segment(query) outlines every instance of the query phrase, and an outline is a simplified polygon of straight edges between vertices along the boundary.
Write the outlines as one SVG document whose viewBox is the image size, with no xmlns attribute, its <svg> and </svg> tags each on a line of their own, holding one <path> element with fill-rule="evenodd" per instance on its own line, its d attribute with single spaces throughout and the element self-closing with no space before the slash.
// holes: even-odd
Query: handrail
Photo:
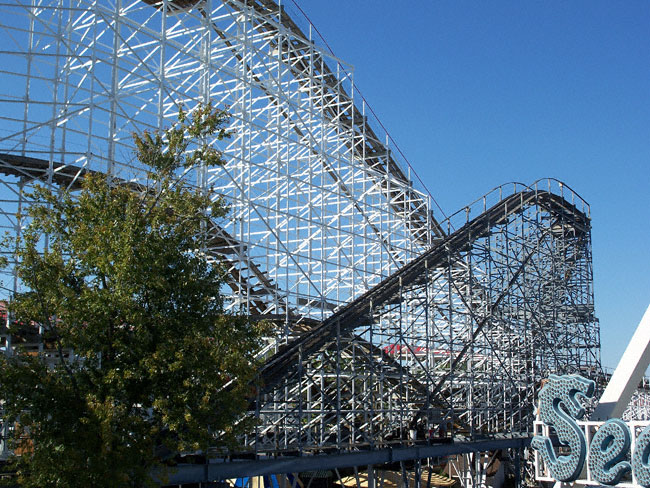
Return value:
<svg viewBox="0 0 650 488">
<path fill-rule="evenodd" d="M 528 191 L 538 193 L 542 191 L 557 195 L 573 205 L 589 219 L 591 218 L 590 213 L 590 205 L 574 190 L 567 184 L 556 178 L 549 177 L 547 178 L 541 178 L 528 185 L 515 181 L 504 183 L 495 187 L 461 208 L 452 213 L 444 220 L 440 222 L 440 226 L 449 229 L 451 232 L 457 228 L 453 221 L 460 220 L 457 216 L 464 214 L 465 218 L 461 225 L 470 220 L 468 215 L 475 213 L 474 208 L 479 207 L 481 213 L 486 211 L 495 204 L 517 193 Z M 560 191 L 552 191 L 555 186 Z M 566 196 L 570 196 L 569 200 Z"/>
</svg>

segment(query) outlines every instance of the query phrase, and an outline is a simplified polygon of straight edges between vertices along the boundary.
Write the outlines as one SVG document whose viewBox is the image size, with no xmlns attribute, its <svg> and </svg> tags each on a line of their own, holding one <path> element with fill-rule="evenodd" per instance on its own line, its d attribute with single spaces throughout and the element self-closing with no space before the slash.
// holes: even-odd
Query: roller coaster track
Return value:
<svg viewBox="0 0 650 488">
<path fill-rule="evenodd" d="M 434 425 L 446 418 L 453 420 L 457 434 L 472 435 L 477 432 L 526 431 L 532 418 L 533 399 L 539 381 L 551 371 L 597 375 L 599 336 L 589 336 L 594 318 L 590 297 L 577 294 L 589 276 L 590 248 L 590 218 L 583 202 L 570 191 L 567 199 L 561 183 L 556 194 L 542 184 L 522 188 L 490 207 L 484 201 L 480 215 L 451 231 L 445 239 L 321 323 L 316 322 L 270 357 L 260 369 L 260 387 L 254 409 L 262 414 L 261 434 L 268 435 L 276 428 L 287 429 L 287 419 L 304 419 L 303 427 L 297 426 L 290 442 L 308 442 L 301 439 L 317 419 L 305 412 L 320 411 L 325 423 L 313 428 L 323 446 L 337 438 L 338 446 L 365 442 L 364 429 L 371 432 L 369 439 L 404 438 L 404 431 L 417 424 Z M 380 404 L 398 401 L 402 414 L 397 418 L 384 418 Z M 282 390 L 291 408 L 278 417 L 277 397 Z M 370 385 L 382 383 L 380 397 L 367 388 L 362 392 L 358 382 Z M 343 398 L 358 402 L 362 408 L 342 407 Z M 442 282 L 441 297 L 424 298 Z M 420 321 L 426 327 L 411 331 L 411 321 Z M 449 331 L 464 321 L 466 325 L 455 333 Z M 459 317 L 453 321 L 442 308 Z M 435 337 L 425 337 L 427 326 Z M 493 277 L 477 275 L 492 271 Z"/>
<path fill-rule="evenodd" d="M 43 0 L 36 2 L 0 2 L 0 28 L 9 42 L 0 54 L 8 82 L 1 87 L 0 184 L 5 190 L 0 227 L 19 236 L 32 183 L 77 191 L 85 174 L 101 173 L 136 191 L 145 191 L 143 169 L 132 159 L 131 133 L 160 130 L 174 122 L 179 104 L 189 109 L 208 100 L 231 111 L 232 140 L 212 141 L 229 162 L 223 168 L 201 169 L 184 175 L 185 181 L 231 204 L 231 216 L 208 231 L 205 255 L 223 263 L 230 310 L 277 325 L 259 354 L 261 382 L 250 408 L 258 426 L 241 443 L 255 453 L 339 451 L 384 448 L 407 439 L 412 428 L 452 423 L 457 435 L 523 431 L 530 422 L 536 384 L 549 372 L 589 372 L 599 368 L 599 331 L 594 314 L 588 206 L 558 181 L 498 192 L 443 221 L 433 214 L 432 200 L 355 87 L 351 68 L 313 40 L 311 27 L 275 0 L 122 0 L 118 2 Z"/>
<path fill-rule="evenodd" d="M 402 287 L 417 283 L 422 280 L 426 269 L 430 269 L 446 265 L 450 256 L 457 256 L 458 252 L 472 246 L 473 241 L 489 234 L 492 227 L 500 224 L 526 206 L 537 205 L 568 222 L 577 233 L 581 234 L 589 231 L 590 223 L 587 216 L 561 197 L 545 191 L 523 191 L 506 198 L 476 218 L 435 244 L 431 249 L 350 303 L 343 307 L 310 332 L 295 339 L 269 358 L 260 370 L 260 377 L 266 390 L 276 385 L 296 363 L 299 355 L 306 356 L 317 350 L 333 337 L 366 323 L 372 323 L 373 308 L 398 298 Z M 503 296 L 509 290 L 505 289 L 490 306 L 490 313 L 482 318 L 474 333 L 476 337 L 493 312 L 498 308 Z M 511 283 L 514 283 L 530 256 L 528 256 L 512 276 Z M 454 365 L 462 360 L 469 347 L 468 342 L 454 361 Z M 444 377 L 431 394 L 436 393 L 441 388 Z"/>
</svg>

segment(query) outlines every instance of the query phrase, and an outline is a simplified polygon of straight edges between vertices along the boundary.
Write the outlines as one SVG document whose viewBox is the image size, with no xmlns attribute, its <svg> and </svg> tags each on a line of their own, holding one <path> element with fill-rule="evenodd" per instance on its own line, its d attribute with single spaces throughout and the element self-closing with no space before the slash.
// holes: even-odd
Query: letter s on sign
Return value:
<svg viewBox="0 0 650 488">
<path fill-rule="evenodd" d="M 570 454 L 556 456 L 550 438 L 545 436 L 535 436 L 532 441 L 531 446 L 536 449 L 550 472 L 551 476 L 557 480 L 566 482 L 575 481 L 579 476 L 583 468 L 587 450 L 585 436 L 575 420 L 581 419 L 585 412 L 578 400 L 578 395 L 590 399 L 593 395 L 595 387 L 595 382 L 576 375 L 568 375 L 564 376 L 550 375 L 549 381 L 541 391 L 539 396 L 540 406 L 540 418 L 547 426 L 555 428 L 560 444 L 570 447 Z"/>
</svg>

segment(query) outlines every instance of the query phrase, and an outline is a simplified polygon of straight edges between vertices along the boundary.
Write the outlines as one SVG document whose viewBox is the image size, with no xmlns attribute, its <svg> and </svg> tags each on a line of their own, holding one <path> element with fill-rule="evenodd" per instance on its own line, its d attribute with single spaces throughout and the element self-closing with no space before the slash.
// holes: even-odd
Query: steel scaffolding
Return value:
<svg viewBox="0 0 650 488">
<path fill-rule="evenodd" d="M 0 121 L 1 228 L 16 236 L 21 232 L 30 187 L 36 182 L 75 191 L 85 172 L 104 172 L 123 183 L 142 182 L 146 176 L 133 155 L 132 133 L 160 129 L 173 124 L 180 106 L 189 110 L 208 100 L 231 111 L 232 139 L 212 142 L 227 156 L 225 168 L 190 170 L 184 178 L 232 206 L 229 217 L 214 227 L 207 254 L 227 264 L 230 310 L 273 321 L 277 327 L 260 352 L 262 384 L 249 412 L 261 421 L 243 441 L 245 448 L 260 453 L 287 451 L 320 452 L 378 448 L 409 439 L 531 431 L 535 389 L 549 372 L 579 372 L 588 376 L 600 372 L 600 338 L 593 303 L 589 206 L 559 181 L 545 180 L 529 186 L 516 184 L 500 187 L 450 217 L 441 216 L 432 199 L 354 88 L 352 68 L 320 46 L 306 20 L 274 0 L 24 0 L 0 3 L 1 52 Z M 6 297 L 21 287 L 10 268 L 3 281 Z M 3 349 L 11 351 L 11 336 L 3 334 Z"/>
</svg>

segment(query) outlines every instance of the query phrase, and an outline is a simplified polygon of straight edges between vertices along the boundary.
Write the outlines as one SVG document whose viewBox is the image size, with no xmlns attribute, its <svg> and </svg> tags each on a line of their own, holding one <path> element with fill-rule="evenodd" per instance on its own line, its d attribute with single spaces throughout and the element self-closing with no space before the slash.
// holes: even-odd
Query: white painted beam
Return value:
<svg viewBox="0 0 650 488">
<path fill-rule="evenodd" d="M 644 315 L 617 366 L 590 420 L 605 420 L 611 418 L 620 418 L 624 412 L 643 376 L 644 372 L 650 363 L 650 305 Z"/>
</svg>

